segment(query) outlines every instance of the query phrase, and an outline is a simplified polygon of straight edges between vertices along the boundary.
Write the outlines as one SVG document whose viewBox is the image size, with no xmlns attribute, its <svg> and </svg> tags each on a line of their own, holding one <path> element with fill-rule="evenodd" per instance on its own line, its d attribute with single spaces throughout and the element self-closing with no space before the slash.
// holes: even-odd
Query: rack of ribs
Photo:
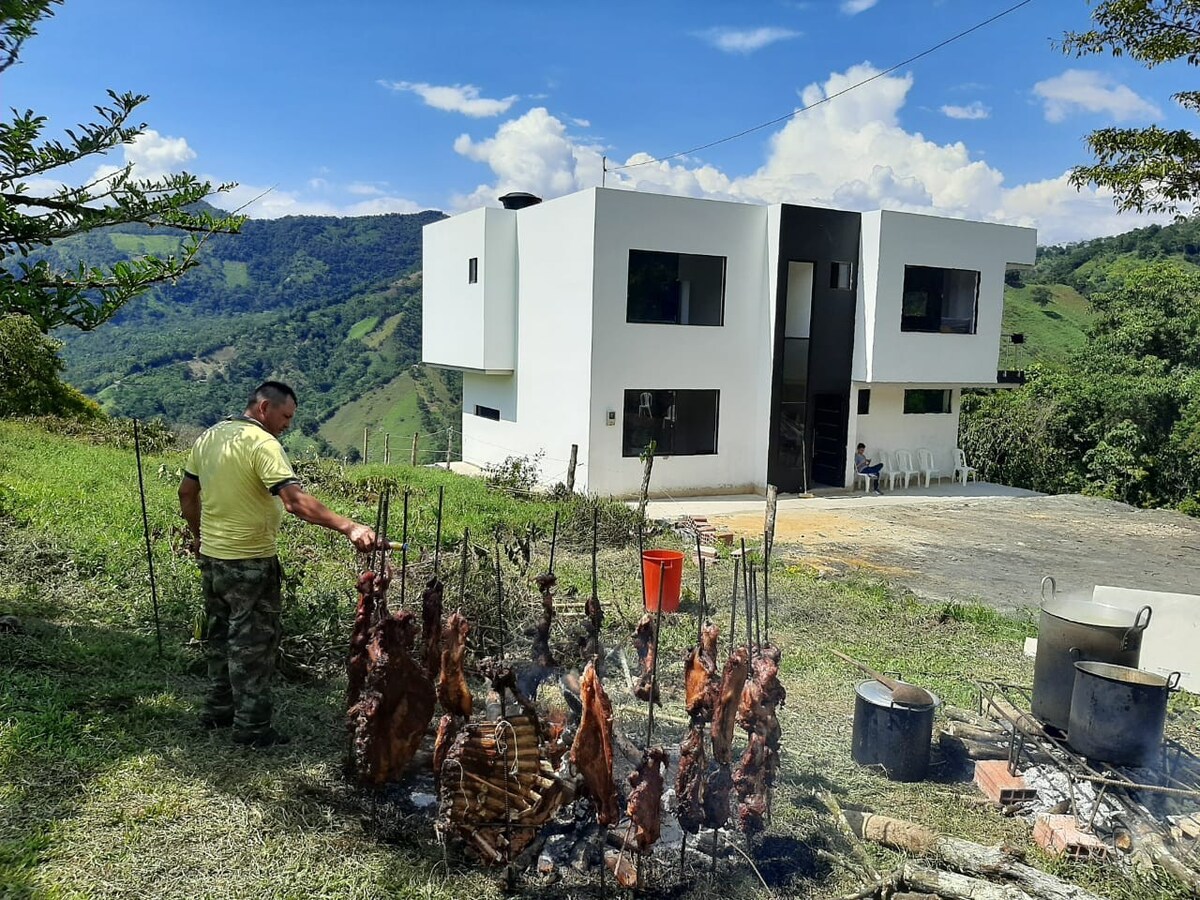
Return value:
<svg viewBox="0 0 1200 900">
<path fill-rule="evenodd" d="M 587 664 L 581 682 L 581 701 L 583 709 L 580 724 L 571 749 L 571 762 L 582 775 L 586 791 L 596 804 L 598 823 L 602 826 L 612 825 L 618 820 L 619 814 L 613 771 L 613 709 L 592 663 Z"/>
</svg>

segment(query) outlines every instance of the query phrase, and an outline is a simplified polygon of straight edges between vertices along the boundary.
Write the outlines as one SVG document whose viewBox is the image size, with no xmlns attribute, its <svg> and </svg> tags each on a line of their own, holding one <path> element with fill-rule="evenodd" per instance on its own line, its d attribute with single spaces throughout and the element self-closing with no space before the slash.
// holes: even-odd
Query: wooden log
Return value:
<svg viewBox="0 0 1200 900">
<path fill-rule="evenodd" d="M 971 724 L 959 722 L 950 722 L 946 728 L 946 732 L 954 736 L 978 742 L 985 742 L 998 743 L 1007 741 L 1007 733 L 993 729 L 981 728 Z"/>
<path fill-rule="evenodd" d="M 816 796 L 831 813 L 839 830 L 845 835 L 857 862 L 863 867 L 869 877 L 877 882 L 881 881 L 881 876 L 874 866 L 860 841 L 862 834 L 856 834 L 849 821 L 846 814 L 831 794 L 823 792 L 817 792 Z"/>
<path fill-rule="evenodd" d="M 944 900 L 1037 900 L 1033 896 L 1011 885 L 999 885 L 983 880 L 955 873 L 938 870 L 914 863 L 906 863 L 901 870 L 901 882 L 913 890 L 934 894 Z"/>
<path fill-rule="evenodd" d="M 1010 756 L 1008 749 L 998 744 L 965 738 L 946 732 L 941 732 L 938 742 L 943 752 L 964 755 L 974 760 L 991 760 L 1006 759 Z"/>
<path fill-rule="evenodd" d="M 942 712 L 945 717 L 953 721 L 965 723 L 984 730 L 988 730 L 1002 735 L 1006 730 L 999 724 L 975 713 L 952 705 L 943 705 Z"/>
<path fill-rule="evenodd" d="M 990 847 L 962 839 L 944 836 L 922 825 L 878 815 L 847 810 L 845 814 L 850 826 L 859 837 L 915 855 L 936 857 L 944 863 L 968 875 L 1001 878 L 1038 900 L 1104 900 L 1094 894 L 1035 868 L 1017 861 L 1002 847 Z"/>
</svg>

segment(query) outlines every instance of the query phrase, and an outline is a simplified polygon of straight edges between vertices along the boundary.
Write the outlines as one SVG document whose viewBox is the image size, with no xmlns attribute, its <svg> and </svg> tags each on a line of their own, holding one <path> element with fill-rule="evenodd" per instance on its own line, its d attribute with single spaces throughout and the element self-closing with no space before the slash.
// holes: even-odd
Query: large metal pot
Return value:
<svg viewBox="0 0 1200 900">
<path fill-rule="evenodd" d="M 1152 765 L 1162 741 L 1170 692 L 1177 688 L 1180 672 L 1174 672 L 1167 677 L 1124 666 L 1093 662 L 1075 663 L 1075 677 L 1072 695 L 1067 741 L 1074 749 L 1090 759 L 1125 765 L 1140 766 Z"/>
<path fill-rule="evenodd" d="M 933 703 L 917 706 L 893 703 L 891 690 L 878 682 L 870 679 L 857 687 L 852 738 L 852 757 L 861 765 L 880 765 L 889 779 L 910 782 L 923 780 L 928 772 L 934 715 L 940 700 L 934 695 Z"/>
<path fill-rule="evenodd" d="M 1140 657 L 1142 635 L 1153 614 L 1149 605 L 1135 613 L 1085 599 L 1073 599 L 1044 593 L 1040 616 L 1031 711 L 1040 721 L 1064 731 L 1069 725 L 1072 692 L 1075 681 L 1075 662 L 1093 661 L 1137 668 Z"/>
</svg>

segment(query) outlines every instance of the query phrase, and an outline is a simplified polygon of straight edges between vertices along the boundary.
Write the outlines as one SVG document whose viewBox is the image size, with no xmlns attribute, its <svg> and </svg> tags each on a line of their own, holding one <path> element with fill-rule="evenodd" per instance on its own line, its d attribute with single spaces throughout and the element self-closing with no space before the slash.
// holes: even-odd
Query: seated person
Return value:
<svg viewBox="0 0 1200 900">
<path fill-rule="evenodd" d="M 879 475 L 883 467 L 883 463 L 871 465 L 871 459 L 865 456 L 865 444 L 859 443 L 856 448 L 854 459 L 854 465 L 856 473 L 869 475 L 874 493 L 878 494 L 882 493 L 879 486 Z"/>
</svg>

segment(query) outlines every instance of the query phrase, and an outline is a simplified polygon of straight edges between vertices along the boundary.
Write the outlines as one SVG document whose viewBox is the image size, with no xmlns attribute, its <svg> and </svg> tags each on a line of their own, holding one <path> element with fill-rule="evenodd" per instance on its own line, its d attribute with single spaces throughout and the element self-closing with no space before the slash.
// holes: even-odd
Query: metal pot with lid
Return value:
<svg viewBox="0 0 1200 900">
<path fill-rule="evenodd" d="M 924 780 L 928 772 L 935 711 L 941 700 L 932 694 L 933 702 L 922 705 L 894 703 L 891 689 L 872 679 L 859 683 L 856 693 L 852 738 L 852 758 L 861 765 L 880 765 L 890 780 L 909 782 Z"/>
<path fill-rule="evenodd" d="M 1060 596 L 1055 592 L 1053 579 L 1048 576 L 1043 581 L 1043 600 L 1040 613 L 1031 711 L 1042 722 L 1064 731 L 1068 729 L 1075 678 L 1075 663 L 1090 661 L 1134 668 L 1139 665 L 1142 636 L 1151 619 L 1152 609 L 1146 605 L 1135 613 L 1094 601 Z M 1049 583 L 1050 595 L 1045 594 Z"/>
</svg>

